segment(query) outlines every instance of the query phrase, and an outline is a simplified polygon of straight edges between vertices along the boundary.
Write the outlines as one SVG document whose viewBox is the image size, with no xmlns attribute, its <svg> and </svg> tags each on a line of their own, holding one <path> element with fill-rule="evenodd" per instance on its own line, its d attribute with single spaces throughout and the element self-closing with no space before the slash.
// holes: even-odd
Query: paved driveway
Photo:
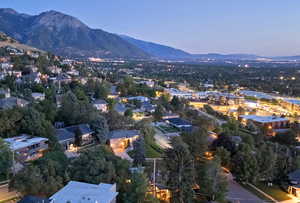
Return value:
<svg viewBox="0 0 300 203">
<path fill-rule="evenodd" d="M 262 203 L 266 202 L 262 200 L 247 190 L 245 189 L 239 184 L 235 181 L 233 179 L 231 175 L 232 174 L 227 174 L 228 178 L 228 188 L 227 199 L 235 203 Z"/>
</svg>

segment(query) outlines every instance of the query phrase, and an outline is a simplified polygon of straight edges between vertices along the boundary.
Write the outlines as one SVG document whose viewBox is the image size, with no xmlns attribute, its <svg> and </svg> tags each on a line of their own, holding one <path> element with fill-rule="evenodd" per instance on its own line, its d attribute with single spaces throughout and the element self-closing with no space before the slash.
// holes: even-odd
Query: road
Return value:
<svg viewBox="0 0 300 203">
<path fill-rule="evenodd" d="M 14 191 L 9 191 L 8 188 L 8 184 L 4 185 L 1 185 L 0 188 L 0 202 L 6 200 L 10 199 L 14 197 L 18 196 L 16 192 Z"/>
<path fill-rule="evenodd" d="M 239 184 L 235 181 L 233 179 L 231 174 L 227 174 L 228 180 L 228 186 L 227 199 L 233 202 L 234 203 L 264 203 L 266 202 L 262 200 L 244 188 Z"/>
</svg>

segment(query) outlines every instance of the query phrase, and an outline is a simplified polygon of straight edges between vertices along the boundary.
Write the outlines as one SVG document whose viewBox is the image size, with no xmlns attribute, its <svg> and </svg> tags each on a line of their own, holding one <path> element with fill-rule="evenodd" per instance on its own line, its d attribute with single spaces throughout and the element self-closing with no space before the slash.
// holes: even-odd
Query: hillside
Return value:
<svg viewBox="0 0 300 203">
<path fill-rule="evenodd" d="M 6 47 L 8 46 L 19 49 L 26 51 L 32 51 L 45 52 L 43 51 L 38 49 L 24 44 L 20 43 L 16 40 L 12 38 L 1 32 L 0 33 L 0 48 L 2 47 Z"/>
<path fill-rule="evenodd" d="M 38 15 L 30 16 L 32 15 L 21 14 L 11 9 L 0 9 L 0 31 L 1 31 L 11 36 L 22 43 L 39 48 L 40 49 L 50 51 L 58 55 L 77 57 L 117 57 L 140 58 L 146 58 L 149 56 L 145 52 L 124 40 L 117 35 L 109 33 L 99 29 L 92 29 L 77 19 L 71 16 L 55 11 L 44 12 Z"/>
</svg>

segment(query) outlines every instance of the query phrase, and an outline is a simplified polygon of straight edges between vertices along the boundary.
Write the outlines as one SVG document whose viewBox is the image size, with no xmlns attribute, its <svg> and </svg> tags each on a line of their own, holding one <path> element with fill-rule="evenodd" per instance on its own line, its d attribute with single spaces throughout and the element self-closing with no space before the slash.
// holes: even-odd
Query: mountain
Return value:
<svg viewBox="0 0 300 203">
<path fill-rule="evenodd" d="M 177 60 L 182 59 L 190 59 L 194 56 L 182 50 L 159 44 L 156 43 L 139 40 L 125 35 L 120 35 L 120 37 L 133 45 L 134 45 L 150 55 L 156 58 L 163 59 L 173 59 Z"/>
<path fill-rule="evenodd" d="M 9 36 L 8 36 L 4 33 L 0 32 L 0 48 L 5 47 L 12 47 L 21 50 L 26 51 L 30 51 L 35 52 L 46 53 L 43 51 L 35 48 L 21 43 L 14 39 Z"/>
<path fill-rule="evenodd" d="M 12 9 L 0 9 L 0 30 L 19 41 L 25 44 L 36 47 L 40 49 L 50 51 L 58 55 L 77 57 L 115 57 L 138 58 L 147 58 L 150 56 L 142 50 L 124 40 L 117 35 L 98 29 L 92 29 L 77 19 L 71 16 L 55 11 L 50 11 L 44 12 L 38 15 L 28 15 L 19 13 Z"/>
</svg>

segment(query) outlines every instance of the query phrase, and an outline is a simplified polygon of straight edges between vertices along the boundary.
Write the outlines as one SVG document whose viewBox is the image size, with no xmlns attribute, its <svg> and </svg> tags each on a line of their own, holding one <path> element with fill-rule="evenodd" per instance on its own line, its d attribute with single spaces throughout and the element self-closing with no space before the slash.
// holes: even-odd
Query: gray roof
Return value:
<svg viewBox="0 0 300 203">
<path fill-rule="evenodd" d="M 71 132 L 70 132 L 64 128 L 60 128 L 62 129 L 56 129 L 56 134 L 58 141 L 63 141 L 71 139 L 75 139 L 75 133 Z"/>
<path fill-rule="evenodd" d="M 10 98 L 6 98 L 0 99 L 0 109 L 5 109 L 14 108 L 12 107 L 19 105 L 17 104 L 27 105 L 29 102 L 23 99 L 18 98 L 14 97 L 8 97 Z"/>
<path fill-rule="evenodd" d="M 115 103 L 114 110 L 120 113 L 124 113 L 127 109 L 124 104 L 118 103 L 116 105 Z"/>
<path fill-rule="evenodd" d="M 88 124 L 78 124 L 80 125 L 75 125 L 64 128 L 56 129 L 56 135 L 59 141 L 62 141 L 71 139 L 75 138 L 76 131 L 79 130 L 79 133 L 80 131 L 81 135 L 88 134 L 94 133 L 93 132 Z"/>
<path fill-rule="evenodd" d="M 290 181 L 295 181 L 300 182 L 300 169 L 296 170 L 288 174 L 288 175 Z"/>
<path fill-rule="evenodd" d="M 109 138 L 112 139 L 125 138 L 129 138 L 137 136 L 141 133 L 140 132 L 139 130 L 116 130 L 109 132 Z"/>
<path fill-rule="evenodd" d="M 107 104 L 107 102 L 106 101 L 101 99 L 98 99 L 94 101 L 93 104 Z"/>
</svg>

